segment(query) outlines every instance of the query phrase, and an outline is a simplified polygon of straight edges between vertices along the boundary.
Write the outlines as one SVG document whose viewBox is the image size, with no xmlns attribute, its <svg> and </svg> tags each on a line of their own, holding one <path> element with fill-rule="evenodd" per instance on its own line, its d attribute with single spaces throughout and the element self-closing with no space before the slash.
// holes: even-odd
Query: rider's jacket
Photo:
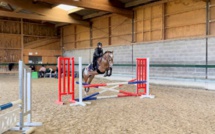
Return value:
<svg viewBox="0 0 215 134">
<path fill-rule="evenodd" d="M 94 52 L 94 55 L 92 56 L 97 57 L 101 57 L 103 54 L 103 49 L 98 47 L 97 47 Z"/>
</svg>

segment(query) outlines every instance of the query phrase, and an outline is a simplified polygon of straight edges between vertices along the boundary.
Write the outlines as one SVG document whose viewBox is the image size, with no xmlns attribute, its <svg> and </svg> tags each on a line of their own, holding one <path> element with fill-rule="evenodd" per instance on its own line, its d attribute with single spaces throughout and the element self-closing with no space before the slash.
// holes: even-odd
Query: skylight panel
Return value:
<svg viewBox="0 0 215 134">
<path fill-rule="evenodd" d="M 77 8 L 76 6 L 73 6 L 62 4 L 58 5 L 57 7 L 66 11 L 68 11 L 72 9 Z"/>
</svg>

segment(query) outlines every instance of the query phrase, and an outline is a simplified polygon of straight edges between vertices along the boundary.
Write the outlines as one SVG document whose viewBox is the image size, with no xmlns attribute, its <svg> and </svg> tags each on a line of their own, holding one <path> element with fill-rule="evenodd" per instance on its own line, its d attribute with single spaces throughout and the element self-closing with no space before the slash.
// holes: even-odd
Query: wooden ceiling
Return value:
<svg viewBox="0 0 215 134">
<path fill-rule="evenodd" d="M 5 17 L 20 18 L 34 20 L 49 21 L 47 22 L 55 23 L 57 27 L 58 26 L 69 24 L 73 23 L 74 24 L 86 25 L 87 27 L 89 24 L 89 20 L 93 18 L 112 13 L 118 14 L 132 18 L 133 14 L 133 10 L 132 9 L 137 6 L 142 5 L 148 4 L 153 2 L 162 1 L 160 0 L 0 0 L 0 16 Z M 56 6 L 60 4 L 64 4 L 71 5 L 79 7 L 77 8 L 69 11 L 65 11 L 56 7 Z"/>
</svg>

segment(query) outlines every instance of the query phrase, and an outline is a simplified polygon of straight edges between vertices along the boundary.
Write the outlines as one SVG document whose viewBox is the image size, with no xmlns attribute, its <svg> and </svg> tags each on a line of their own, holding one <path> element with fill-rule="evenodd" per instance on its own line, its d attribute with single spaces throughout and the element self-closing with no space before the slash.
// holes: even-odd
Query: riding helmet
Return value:
<svg viewBox="0 0 215 134">
<path fill-rule="evenodd" d="M 102 44 L 103 43 L 99 42 L 98 41 L 97 46 L 102 46 Z"/>
</svg>

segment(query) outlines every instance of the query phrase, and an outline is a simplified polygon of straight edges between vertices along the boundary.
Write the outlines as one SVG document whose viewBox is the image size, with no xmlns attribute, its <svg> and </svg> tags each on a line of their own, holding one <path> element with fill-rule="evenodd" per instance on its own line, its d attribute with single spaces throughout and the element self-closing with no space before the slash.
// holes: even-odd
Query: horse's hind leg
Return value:
<svg viewBox="0 0 215 134">
<path fill-rule="evenodd" d="M 87 84 L 88 84 L 88 82 L 90 78 L 88 75 L 85 75 L 84 78 L 84 83 Z M 85 94 L 85 95 L 89 92 L 89 88 L 84 88 Z"/>
<path fill-rule="evenodd" d="M 82 71 L 82 77 L 84 81 L 84 83 L 87 83 L 89 76 L 89 75 L 84 74 L 85 68 L 83 68 Z M 86 94 L 87 91 L 87 88 L 84 88 Z"/>
<path fill-rule="evenodd" d="M 84 81 L 86 84 L 90 84 L 93 78 L 91 77 L 95 77 L 93 75 L 89 76 L 90 75 L 84 75 Z M 85 92 L 86 95 L 88 93 L 90 88 L 84 88 Z"/>
<path fill-rule="evenodd" d="M 92 81 L 95 75 L 91 75 L 88 79 L 88 82 L 86 83 L 91 84 Z M 87 94 L 89 92 L 90 88 L 87 88 L 87 90 L 85 90 Z"/>
<path fill-rule="evenodd" d="M 91 76 L 88 81 L 88 84 L 92 84 L 91 83 L 94 77 L 94 75 L 91 75 Z"/>
</svg>

